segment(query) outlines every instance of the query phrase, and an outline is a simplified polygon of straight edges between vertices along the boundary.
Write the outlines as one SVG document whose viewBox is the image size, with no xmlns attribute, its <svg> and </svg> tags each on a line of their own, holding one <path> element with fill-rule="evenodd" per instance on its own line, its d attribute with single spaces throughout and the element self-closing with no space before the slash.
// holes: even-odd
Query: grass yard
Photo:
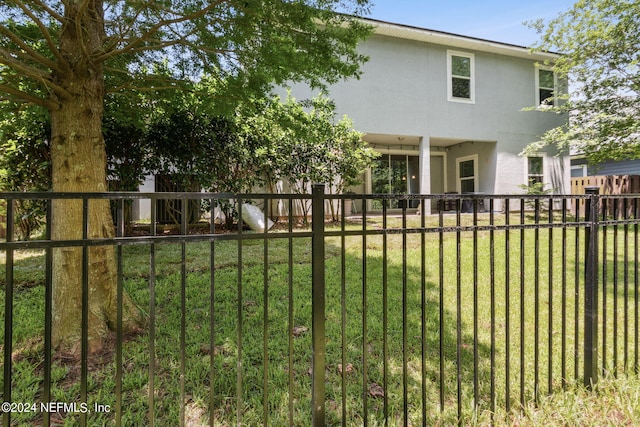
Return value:
<svg viewBox="0 0 640 427">
<path fill-rule="evenodd" d="M 640 423 L 640 381 L 621 374 L 637 363 L 635 295 L 629 288 L 611 285 L 614 275 L 622 277 L 623 267 L 613 269 L 613 239 L 608 240 L 607 298 L 599 302 L 608 306 L 606 350 L 607 370 L 620 373 L 618 378 L 604 378 L 592 394 L 578 387 L 582 375 L 581 330 L 576 340 L 576 319 L 582 319 L 581 271 L 575 272 L 575 229 L 529 230 L 475 231 L 417 234 L 390 233 L 366 236 L 330 237 L 326 239 L 326 413 L 328 425 L 339 425 L 344 415 L 348 425 L 383 425 L 401 425 L 406 411 L 410 425 L 451 425 L 461 416 L 462 424 L 535 425 L 600 425 L 605 418 L 617 426 Z M 123 247 L 125 286 L 135 301 L 155 320 L 150 330 L 124 343 L 121 402 L 117 399 L 115 362 L 109 355 L 91 365 L 88 386 L 89 404 L 108 405 L 112 412 L 87 414 L 88 425 L 110 424 L 119 410 L 123 425 L 148 425 L 151 410 L 158 426 L 175 426 L 183 416 L 189 426 L 209 425 L 209 412 L 217 425 L 287 425 L 309 425 L 311 389 L 311 240 L 305 237 L 254 240 L 185 244 Z M 13 402 L 40 402 L 43 382 L 44 254 L 24 251 L 16 254 L 14 306 Z M 79 402 L 78 369 L 56 359 L 52 372 L 52 400 L 63 402 Z M 41 419 L 41 414 L 12 414 L 14 424 L 29 426 Z M 369 218 L 367 229 L 397 226 L 400 219 Z M 77 415 L 51 416 L 62 425 L 77 425 Z M 155 257 L 155 282 L 150 280 L 150 257 Z M 419 226 L 420 217 L 410 217 L 408 227 Z M 156 357 L 150 358 L 151 333 Z M 630 304 L 624 305 L 624 295 L 630 295 Z M 182 249 L 187 263 L 182 271 Z M 625 246 L 617 241 L 620 255 Z M 216 269 L 209 271 L 212 257 Z M 350 223 L 349 230 L 362 228 Z"/>
</svg>

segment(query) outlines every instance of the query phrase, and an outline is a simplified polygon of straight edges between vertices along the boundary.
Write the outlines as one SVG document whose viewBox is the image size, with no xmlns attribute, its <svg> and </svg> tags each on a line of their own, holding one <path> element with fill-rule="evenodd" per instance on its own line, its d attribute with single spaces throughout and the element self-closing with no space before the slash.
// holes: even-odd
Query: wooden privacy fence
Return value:
<svg viewBox="0 0 640 427">
<path fill-rule="evenodd" d="M 585 194 L 585 187 L 599 187 L 599 195 L 615 195 L 636 194 L 640 194 L 640 175 L 608 175 L 606 176 L 596 176 L 576 177 L 571 179 L 571 194 L 577 195 L 581 194 Z M 600 215 L 616 218 L 629 217 L 638 217 L 640 214 L 640 207 L 636 202 L 632 203 L 628 200 L 624 198 L 605 198 L 600 206 Z M 579 214 L 584 216 L 584 204 L 579 204 Z"/>
</svg>

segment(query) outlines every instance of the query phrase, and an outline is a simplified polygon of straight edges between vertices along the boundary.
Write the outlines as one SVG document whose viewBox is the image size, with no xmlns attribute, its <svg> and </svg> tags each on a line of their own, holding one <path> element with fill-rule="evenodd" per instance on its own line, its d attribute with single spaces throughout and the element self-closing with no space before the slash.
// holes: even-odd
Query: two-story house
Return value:
<svg viewBox="0 0 640 427">
<path fill-rule="evenodd" d="M 365 133 L 365 140 L 382 155 L 366 177 L 364 185 L 354 191 L 365 193 L 437 194 L 451 192 L 466 193 L 523 194 L 522 184 L 541 181 L 558 193 L 569 193 L 570 169 L 569 156 L 557 156 L 555 152 L 542 152 L 526 157 L 520 154 L 527 145 L 538 140 L 545 131 L 563 124 L 567 117 L 545 110 L 544 105 L 559 87 L 553 72 L 544 64 L 557 58 L 557 54 L 532 51 L 525 47 L 397 24 L 366 19 L 374 28 L 373 35 L 359 45 L 359 51 L 369 57 L 360 79 L 351 79 L 332 86 L 328 95 L 335 100 L 338 116 L 345 114 L 353 119 L 355 128 Z M 295 85 L 291 88 L 294 98 L 303 99 L 317 95 L 302 85 Z"/>
<path fill-rule="evenodd" d="M 521 186 L 531 182 L 543 182 L 546 188 L 562 194 L 570 193 L 570 156 L 560 156 L 552 149 L 527 156 L 520 155 L 524 148 L 537 140 L 546 131 L 564 123 L 568 119 L 544 108 L 555 91 L 561 90 L 553 72 L 544 64 L 557 58 L 558 54 L 532 51 L 526 47 L 369 19 L 364 20 L 375 27 L 373 34 L 359 45 L 359 50 L 370 58 L 363 67 L 361 79 L 350 79 L 332 86 L 328 94 L 335 102 L 338 116 L 347 115 L 352 118 L 356 129 L 365 133 L 364 139 L 382 155 L 365 175 L 364 184 L 352 190 L 359 193 L 433 194 L 452 193 L 523 194 Z M 317 95 L 304 85 L 293 85 L 290 90 L 296 99 L 307 99 Z M 136 216 L 149 217 L 149 207 L 147 201 L 136 208 Z M 140 191 L 154 191 L 154 178 L 150 177 Z M 498 199 L 493 207 L 501 209 L 501 203 Z"/>
</svg>

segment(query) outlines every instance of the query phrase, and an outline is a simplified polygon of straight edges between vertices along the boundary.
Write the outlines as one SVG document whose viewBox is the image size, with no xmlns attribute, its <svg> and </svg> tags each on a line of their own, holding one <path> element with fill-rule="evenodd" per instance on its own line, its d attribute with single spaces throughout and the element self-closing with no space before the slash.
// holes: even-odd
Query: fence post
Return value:
<svg viewBox="0 0 640 427">
<path fill-rule="evenodd" d="M 325 427 L 325 255 L 324 222 L 325 218 L 324 205 L 324 198 L 325 188 L 324 184 L 314 184 L 312 191 L 312 356 L 312 426 L 317 427 Z"/>
<path fill-rule="evenodd" d="M 584 386 L 590 388 L 595 385 L 598 379 L 597 362 L 597 346 L 598 340 L 597 336 L 598 318 L 597 308 L 598 304 L 598 220 L 600 200 L 598 187 L 585 187 L 585 194 L 590 196 L 586 201 L 585 219 L 591 223 L 585 230 L 585 279 L 584 302 L 585 306 L 584 313 Z"/>
</svg>

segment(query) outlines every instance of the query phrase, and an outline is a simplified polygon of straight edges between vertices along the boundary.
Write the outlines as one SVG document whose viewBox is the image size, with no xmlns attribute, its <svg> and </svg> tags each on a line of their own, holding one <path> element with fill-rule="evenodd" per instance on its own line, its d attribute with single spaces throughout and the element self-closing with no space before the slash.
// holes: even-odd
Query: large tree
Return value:
<svg viewBox="0 0 640 427">
<path fill-rule="evenodd" d="M 576 153 L 584 155 L 592 165 L 608 160 L 640 159 L 640 2 L 627 0 L 580 0 L 571 9 L 548 22 L 539 21 L 533 24 L 541 31 L 541 40 L 535 48 L 561 52 L 561 57 L 553 64 L 559 78 L 567 77 L 570 85 L 570 98 L 559 100 L 557 110 L 571 114 L 568 125 L 547 132 L 541 144 L 554 144 L 564 150 L 572 149 Z"/>
<path fill-rule="evenodd" d="M 52 189 L 56 192 L 106 192 L 106 158 L 102 125 L 105 94 L 111 92 L 122 96 L 135 95 L 141 90 L 156 91 L 180 87 L 183 81 L 190 86 L 205 74 L 217 83 L 217 105 L 230 111 L 238 101 L 263 96 L 271 86 L 288 80 L 307 81 L 314 87 L 356 75 L 364 58 L 356 52 L 357 43 L 369 30 L 351 16 L 366 12 L 368 0 L 310 0 L 306 1 L 222 0 L 159 1 L 153 0 L 8 0 L 0 3 L 0 100 L 31 103 L 44 107 L 50 114 L 51 132 Z M 82 276 L 82 249 L 63 248 L 54 250 L 53 271 L 53 338 L 57 349 L 79 354 Z M 107 333 L 116 323 L 116 277 L 114 249 L 110 246 L 96 246 L 89 250 L 89 342 L 91 351 L 99 350 Z M 52 238 L 58 240 L 82 239 L 83 207 L 80 201 L 55 201 L 53 208 Z M 90 201 L 88 222 L 88 238 L 113 237 L 113 227 L 107 201 Z M 129 298 L 124 295 L 123 326 L 128 331 L 142 326 L 142 317 Z M 105 79 L 106 69 L 113 78 Z M 159 68 L 170 72 L 156 73 Z"/>
</svg>

